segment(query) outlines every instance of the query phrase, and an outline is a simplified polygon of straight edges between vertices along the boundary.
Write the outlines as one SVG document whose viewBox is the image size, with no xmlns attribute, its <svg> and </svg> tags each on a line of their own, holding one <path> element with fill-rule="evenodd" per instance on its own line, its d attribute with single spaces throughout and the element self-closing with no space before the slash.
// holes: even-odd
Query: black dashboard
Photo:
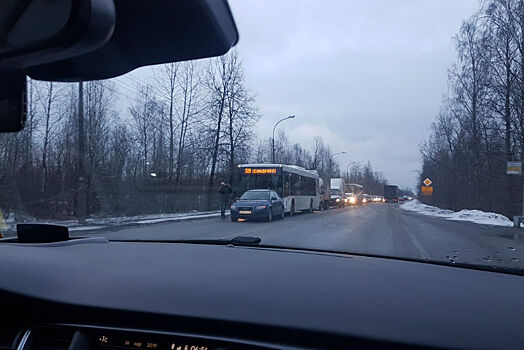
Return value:
<svg viewBox="0 0 524 350">
<path fill-rule="evenodd" d="M 524 334 L 521 330 L 524 323 L 524 277 L 506 274 L 388 259 L 295 250 L 192 244 L 110 242 L 103 238 L 86 238 L 57 243 L 37 244 L 0 243 L 0 303 L 2 330 L 0 344 L 10 350 L 182 350 L 300 348 L 380 349 L 384 348 L 519 349 L 524 343 Z M 51 338 L 54 331 L 64 339 L 60 345 L 47 346 L 38 337 Z"/>
</svg>

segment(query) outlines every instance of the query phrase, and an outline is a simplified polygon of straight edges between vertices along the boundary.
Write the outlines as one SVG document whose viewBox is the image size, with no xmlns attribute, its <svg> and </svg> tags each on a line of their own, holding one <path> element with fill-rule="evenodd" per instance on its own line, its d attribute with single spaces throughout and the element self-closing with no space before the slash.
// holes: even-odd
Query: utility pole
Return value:
<svg viewBox="0 0 524 350">
<path fill-rule="evenodd" d="M 85 142 L 84 119 L 83 86 L 83 82 L 80 80 L 78 94 L 79 92 L 78 109 L 78 175 L 78 179 L 77 214 L 80 222 L 84 223 L 86 218 L 86 197 L 85 170 Z"/>
</svg>

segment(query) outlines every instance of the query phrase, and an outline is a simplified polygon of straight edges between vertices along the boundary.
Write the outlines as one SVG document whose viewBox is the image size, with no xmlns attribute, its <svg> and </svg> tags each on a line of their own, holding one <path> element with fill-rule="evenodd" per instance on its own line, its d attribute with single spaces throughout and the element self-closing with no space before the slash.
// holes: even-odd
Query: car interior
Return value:
<svg viewBox="0 0 524 350">
<path fill-rule="evenodd" d="M 522 349 L 524 345 L 524 278 L 513 271 L 468 268 L 411 259 L 394 259 L 366 254 L 349 254 L 333 251 L 284 248 L 266 245 L 254 236 L 224 241 L 120 241 L 97 237 L 72 237 L 65 227 L 45 224 L 19 225 L 16 237 L 0 239 L 0 350 L 195 350 L 228 349 Z M 75 82 L 115 77 L 142 66 L 217 56 L 227 53 L 241 38 L 227 0 L 63 0 L 59 1 L 5 0 L 0 5 L 0 76 L 0 128 L 4 133 L 22 130 L 26 119 L 26 76 L 47 81 Z"/>
</svg>

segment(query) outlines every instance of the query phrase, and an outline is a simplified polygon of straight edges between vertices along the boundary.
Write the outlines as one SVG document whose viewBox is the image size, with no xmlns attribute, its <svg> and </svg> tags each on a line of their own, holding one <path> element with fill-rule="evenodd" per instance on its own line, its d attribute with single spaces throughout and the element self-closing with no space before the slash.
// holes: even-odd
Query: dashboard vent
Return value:
<svg viewBox="0 0 524 350">
<path fill-rule="evenodd" d="M 68 350 L 75 332 L 74 330 L 70 329 L 62 328 L 40 327 L 38 328 L 34 328 L 32 332 L 29 350 Z"/>
<path fill-rule="evenodd" d="M 19 329 L 1 328 L 0 329 L 0 350 L 13 350 L 15 349 L 17 344 L 23 333 L 23 331 Z"/>
</svg>

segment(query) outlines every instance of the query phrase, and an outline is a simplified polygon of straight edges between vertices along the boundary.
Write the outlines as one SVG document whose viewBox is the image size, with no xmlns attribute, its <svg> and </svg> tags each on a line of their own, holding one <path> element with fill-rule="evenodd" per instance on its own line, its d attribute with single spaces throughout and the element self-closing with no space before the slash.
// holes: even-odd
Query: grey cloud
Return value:
<svg viewBox="0 0 524 350">
<path fill-rule="evenodd" d="M 393 183 L 414 187 L 416 178 L 414 171 L 421 165 L 417 146 L 428 134 L 428 129 L 439 108 L 442 94 L 446 89 L 447 68 L 451 65 L 454 57 L 452 36 L 458 31 L 462 21 L 471 15 L 479 6 L 478 0 L 390 1 L 308 1 L 229 0 L 241 35 L 238 48 L 243 59 L 247 82 L 256 97 L 262 117 L 259 134 L 268 137 L 274 122 L 282 116 L 295 113 L 298 117 L 285 126 L 292 139 L 303 143 L 311 142 L 311 130 L 318 130 L 320 136 L 330 135 L 331 140 L 325 140 L 335 148 L 347 150 L 352 154 L 342 161 L 369 161 Z"/>
</svg>

